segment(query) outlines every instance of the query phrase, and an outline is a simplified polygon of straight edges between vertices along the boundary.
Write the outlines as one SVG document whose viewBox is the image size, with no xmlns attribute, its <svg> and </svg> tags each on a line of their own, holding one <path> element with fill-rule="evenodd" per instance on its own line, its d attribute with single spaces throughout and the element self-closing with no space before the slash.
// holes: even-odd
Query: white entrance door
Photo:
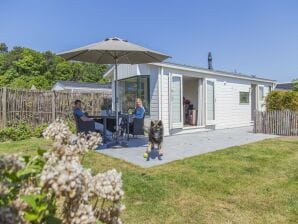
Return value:
<svg viewBox="0 0 298 224">
<path fill-rule="evenodd" d="M 171 88 L 170 89 L 170 94 L 171 114 L 171 128 L 182 128 L 183 126 L 183 109 L 182 82 L 182 77 L 181 75 L 173 74 L 171 75 L 170 84 Z"/>
<path fill-rule="evenodd" d="M 214 82 L 210 80 L 207 80 L 207 121 L 209 124 L 213 122 L 215 119 L 215 93 Z"/>
</svg>

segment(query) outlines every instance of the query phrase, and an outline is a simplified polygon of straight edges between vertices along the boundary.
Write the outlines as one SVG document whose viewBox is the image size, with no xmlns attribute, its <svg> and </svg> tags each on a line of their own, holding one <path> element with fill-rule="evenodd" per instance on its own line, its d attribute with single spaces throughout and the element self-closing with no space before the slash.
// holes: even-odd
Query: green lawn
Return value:
<svg viewBox="0 0 298 224">
<path fill-rule="evenodd" d="M 111 168 L 115 168 L 123 173 L 125 196 L 124 202 L 127 208 L 122 217 L 125 223 L 227 223 L 297 223 L 298 217 L 298 139 L 284 138 L 279 138 L 231 148 L 186 159 L 147 169 L 140 168 L 120 160 L 111 158 L 94 152 L 87 155 L 84 164 L 95 172 L 107 170 Z M 16 152 L 29 154 L 39 147 L 48 147 L 48 143 L 40 139 L 33 139 L 12 143 L 0 143 L 0 153 Z"/>
</svg>

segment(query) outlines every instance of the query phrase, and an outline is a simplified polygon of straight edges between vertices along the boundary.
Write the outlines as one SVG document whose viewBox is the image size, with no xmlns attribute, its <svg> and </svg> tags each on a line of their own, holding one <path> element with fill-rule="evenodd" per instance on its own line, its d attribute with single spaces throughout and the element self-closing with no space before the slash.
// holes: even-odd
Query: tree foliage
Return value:
<svg viewBox="0 0 298 224">
<path fill-rule="evenodd" d="M 266 98 L 266 106 L 267 110 L 271 111 L 274 110 L 287 110 L 298 111 L 298 92 L 296 91 L 278 91 L 276 90 L 269 93 Z"/>
<path fill-rule="evenodd" d="M 8 50 L 8 48 L 6 44 L 4 43 L 0 43 L 0 53 L 5 52 L 9 51 Z"/>
<path fill-rule="evenodd" d="M 293 90 L 294 91 L 298 91 L 298 78 L 297 78 L 293 80 L 294 85 Z"/>
<path fill-rule="evenodd" d="M 50 89 L 55 82 L 62 80 L 105 83 L 109 81 L 103 77 L 103 73 L 107 70 L 107 65 L 99 65 L 87 63 L 75 62 L 69 62 L 49 51 L 43 52 L 39 52 L 28 48 L 20 47 L 15 47 L 9 51 L 5 43 L 0 43 L 0 87 L 5 86 L 16 88 L 31 88 L 32 85 L 39 89 Z"/>
</svg>

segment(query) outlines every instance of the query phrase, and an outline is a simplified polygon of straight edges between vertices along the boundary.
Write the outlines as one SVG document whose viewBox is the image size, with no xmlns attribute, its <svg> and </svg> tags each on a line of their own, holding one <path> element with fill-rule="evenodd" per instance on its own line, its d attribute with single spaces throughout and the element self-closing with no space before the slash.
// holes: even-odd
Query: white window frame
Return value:
<svg viewBox="0 0 298 224">
<path fill-rule="evenodd" d="M 258 85 L 258 101 L 263 102 L 264 102 L 265 98 L 265 89 L 264 85 Z M 262 99 L 260 99 L 260 89 L 262 89 L 263 95 Z"/>
<path fill-rule="evenodd" d="M 250 103 L 250 91 L 239 91 L 239 104 L 242 105 L 249 105 Z M 243 93 L 247 93 L 248 95 L 248 102 L 243 103 L 242 101 L 241 103 L 241 99 L 240 94 Z"/>
<path fill-rule="evenodd" d="M 183 128 L 184 121 L 183 110 L 183 76 L 181 74 L 177 74 L 171 73 L 169 75 L 169 95 L 170 117 L 170 125 L 171 129 L 179 128 Z M 181 94 L 180 111 L 181 121 L 178 123 L 173 123 L 172 121 L 173 117 L 172 110 L 172 92 L 171 94 L 172 86 L 172 78 L 175 77 L 179 77 L 181 80 L 181 86 L 180 90 L 181 90 L 180 96 Z"/>
</svg>

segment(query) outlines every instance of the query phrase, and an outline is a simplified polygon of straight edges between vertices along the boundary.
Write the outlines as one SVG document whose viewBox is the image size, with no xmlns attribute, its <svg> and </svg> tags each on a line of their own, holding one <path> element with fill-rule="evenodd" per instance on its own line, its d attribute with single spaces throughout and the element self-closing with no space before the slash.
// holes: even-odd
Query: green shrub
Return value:
<svg viewBox="0 0 298 224">
<path fill-rule="evenodd" d="M 32 137 L 36 137 L 38 138 L 42 137 L 42 134 L 44 130 L 48 127 L 48 124 L 44 123 L 39 125 L 34 128 L 32 126 L 28 125 L 21 121 L 22 122 L 12 123 L 8 125 L 9 126 L 0 130 L 0 142 L 11 141 L 17 141 L 27 139 Z M 76 127 L 74 121 L 70 119 L 66 120 L 66 123 L 72 133 L 76 133 Z"/>
<path fill-rule="evenodd" d="M 76 125 L 74 120 L 72 119 L 68 119 L 66 120 L 65 121 L 66 125 L 67 125 L 72 133 L 76 133 Z"/>
<path fill-rule="evenodd" d="M 10 140 L 15 141 L 23 140 L 31 137 L 32 135 L 31 130 L 28 126 L 23 123 L 19 123 L 18 125 L 14 125 L 0 130 L 0 141 L 2 142 Z"/>
<path fill-rule="evenodd" d="M 33 136 L 39 138 L 43 136 L 42 134 L 44 130 L 48 127 L 48 124 L 41 124 L 36 127 L 35 128 L 33 132 Z"/>
<path fill-rule="evenodd" d="M 266 98 L 266 107 L 268 111 L 277 110 L 287 110 L 298 111 L 298 92 L 292 91 L 276 91 L 276 90 L 269 93 Z"/>
</svg>

